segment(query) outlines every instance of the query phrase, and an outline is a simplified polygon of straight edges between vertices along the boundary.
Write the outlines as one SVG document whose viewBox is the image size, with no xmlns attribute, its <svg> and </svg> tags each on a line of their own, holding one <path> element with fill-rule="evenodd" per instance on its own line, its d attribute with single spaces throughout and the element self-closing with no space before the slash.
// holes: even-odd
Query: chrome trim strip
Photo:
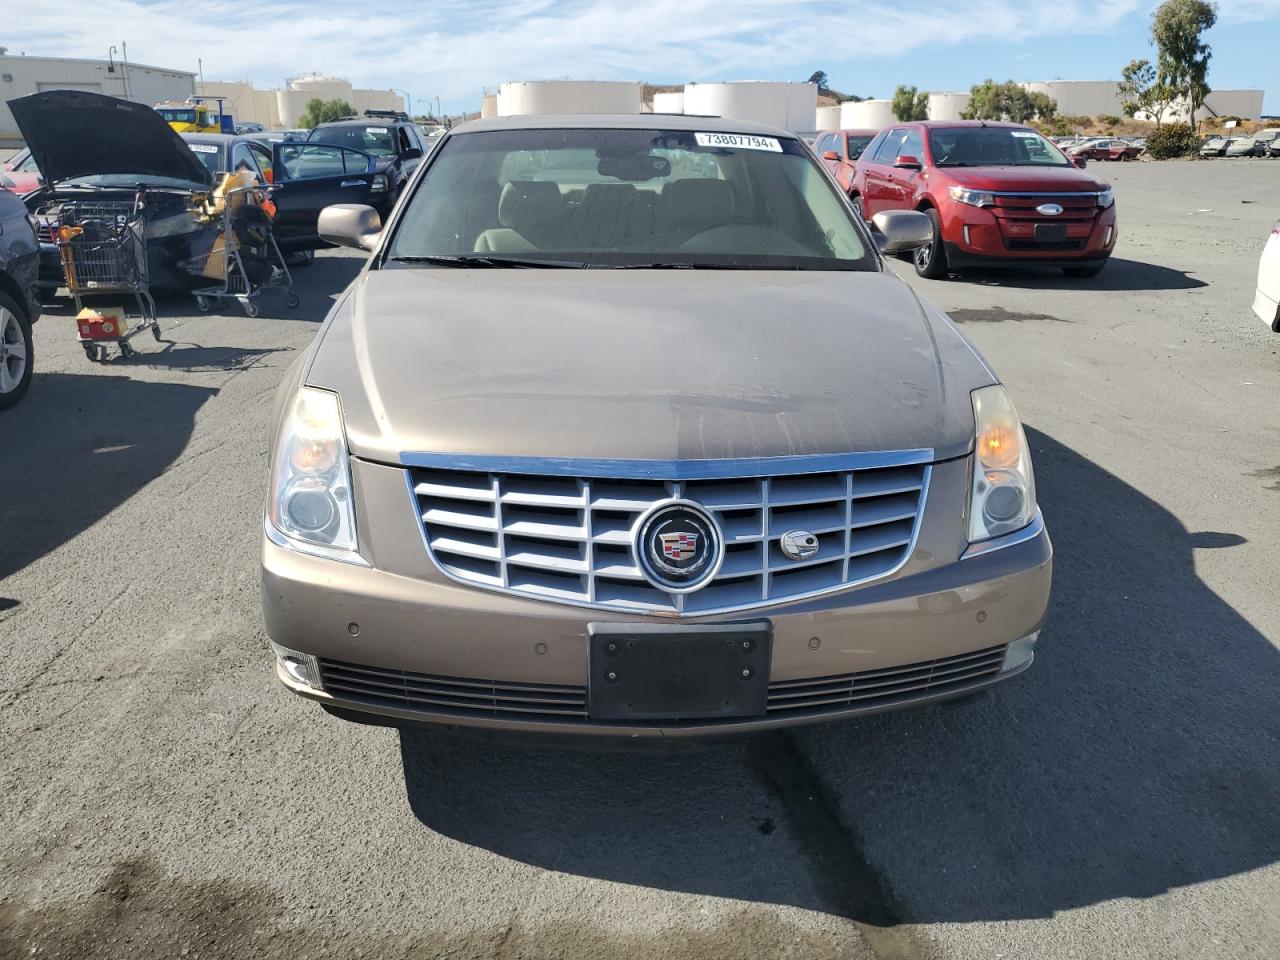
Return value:
<svg viewBox="0 0 1280 960">
<path fill-rule="evenodd" d="M 1076 191 L 1070 190 L 1048 191 L 1000 191 L 978 190 L 974 192 L 986 193 L 993 196 L 1016 197 L 1092 197 L 1096 198 L 1106 191 Z"/>
<path fill-rule="evenodd" d="M 912 558 L 925 521 L 932 476 L 932 463 L 923 468 L 919 503 L 912 535 L 901 560 L 896 566 L 879 574 L 773 600 L 761 600 L 735 605 L 692 611 L 637 607 L 623 608 L 604 603 L 551 597 L 504 586 L 498 587 L 481 584 L 455 575 L 440 562 L 431 547 L 425 524 L 422 520 L 411 468 L 404 470 L 407 491 L 424 547 L 435 569 L 445 577 L 470 589 L 493 592 L 520 599 L 571 607 L 608 611 L 620 616 L 633 617 L 655 617 L 668 620 L 711 617 L 748 611 L 767 610 L 858 588 L 894 577 Z M 884 464 L 892 467 L 900 464 Z M 771 575 L 766 568 L 765 576 Z"/>
<path fill-rule="evenodd" d="M 401 452 L 398 461 L 403 466 L 489 473 L 504 473 L 618 479 L 683 480 L 721 479 L 795 475 L 875 468 L 930 464 L 934 458 L 934 450 L 922 448 L 911 450 L 731 459 L 651 460 L 513 457 L 422 452 Z"/>
<path fill-rule="evenodd" d="M 294 540 L 275 528 L 264 513 L 263 522 L 264 534 L 269 541 L 278 546 L 304 555 L 337 561 L 364 567 L 371 568 L 372 564 L 359 553 L 327 547 L 317 544 L 309 544 Z"/>
<path fill-rule="evenodd" d="M 963 560 L 987 554 L 997 550 L 1012 546 L 1032 540 L 1044 533 L 1045 526 L 1041 512 L 1037 507 L 1037 513 L 1031 523 L 1017 531 L 1001 536 L 971 544 L 961 555 L 960 559 Z"/>
</svg>

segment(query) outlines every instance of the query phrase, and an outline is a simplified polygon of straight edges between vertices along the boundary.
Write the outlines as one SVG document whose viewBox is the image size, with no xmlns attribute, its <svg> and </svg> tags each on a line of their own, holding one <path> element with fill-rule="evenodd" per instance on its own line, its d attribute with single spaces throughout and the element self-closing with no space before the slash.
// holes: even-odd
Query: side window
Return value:
<svg viewBox="0 0 1280 960">
<path fill-rule="evenodd" d="M 845 143 L 845 135 L 841 133 L 837 133 L 832 135 L 832 143 L 830 148 L 843 160 L 846 156 Z"/>
<path fill-rule="evenodd" d="M 234 173 L 243 170 L 248 170 L 255 178 L 262 180 L 262 175 L 257 162 L 252 151 L 246 143 L 240 141 L 233 146 L 231 157 L 231 168 Z"/>
<path fill-rule="evenodd" d="M 816 142 L 814 148 L 816 153 L 821 157 L 823 153 L 830 149 L 830 145 L 832 138 L 832 134 L 823 134 Z"/>
<path fill-rule="evenodd" d="M 410 138 L 407 126 L 402 125 L 397 128 L 398 152 L 403 153 L 413 147 L 414 145 Z"/>
<path fill-rule="evenodd" d="M 257 160 L 260 169 L 265 172 L 271 169 L 273 163 L 271 151 L 260 144 L 250 142 L 249 147 Z"/>
<path fill-rule="evenodd" d="M 889 132 L 881 143 L 872 159 L 875 163 L 892 164 L 898 155 L 898 148 L 903 138 L 903 130 L 895 129 Z"/>
<path fill-rule="evenodd" d="M 924 146 L 922 135 L 918 129 L 908 129 L 903 136 L 895 157 L 911 156 L 923 161 Z"/>
<path fill-rule="evenodd" d="M 860 159 L 864 158 L 869 161 L 874 161 L 875 155 L 887 134 L 882 132 L 875 135 L 868 143 L 860 155 Z"/>
<path fill-rule="evenodd" d="M 407 133 L 410 146 L 418 149 L 425 154 L 425 148 L 416 126 L 406 126 L 404 129 Z"/>
</svg>

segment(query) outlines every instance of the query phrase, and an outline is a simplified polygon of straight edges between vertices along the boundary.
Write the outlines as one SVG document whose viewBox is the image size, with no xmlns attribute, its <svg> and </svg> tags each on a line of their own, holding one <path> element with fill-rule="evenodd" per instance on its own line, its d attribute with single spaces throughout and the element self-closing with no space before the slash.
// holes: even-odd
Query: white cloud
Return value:
<svg viewBox="0 0 1280 960">
<path fill-rule="evenodd" d="M 357 85 L 402 88 L 415 95 L 474 102 L 482 89 L 506 80 L 560 77 L 670 81 L 807 75 L 815 66 L 861 58 L 883 62 L 926 45 L 1102 34 L 1149 4 L 1136 0 L 945 0 L 920 4 L 874 0 L 659 0 L 643 4 L 618 0 L 454 0 L 393 7 L 395 15 L 363 11 L 347 0 L 267 0 L 257 3 L 206 0 L 195 16 L 189 0 L 61 0 L 7 26 L 10 51 L 63 56 L 105 56 L 108 45 L 127 40 L 131 60 L 194 70 L 200 57 L 208 79 L 253 79 L 259 86 L 281 83 L 287 75 L 315 71 L 350 77 Z M 1223 0 L 1222 20 L 1280 20 L 1280 0 Z M 903 78 L 886 76 L 886 88 Z"/>
</svg>

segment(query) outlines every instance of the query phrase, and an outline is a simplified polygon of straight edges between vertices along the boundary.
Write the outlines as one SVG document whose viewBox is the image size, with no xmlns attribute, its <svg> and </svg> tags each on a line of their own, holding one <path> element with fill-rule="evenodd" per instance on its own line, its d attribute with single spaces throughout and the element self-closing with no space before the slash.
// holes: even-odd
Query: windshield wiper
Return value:
<svg viewBox="0 0 1280 960">
<path fill-rule="evenodd" d="M 500 256 L 493 256 L 485 254 L 465 255 L 417 255 L 395 256 L 389 258 L 391 262 L 411 264 L 415 263 L 454 267 L 511 268 L 562 268 L 585 269 L 590 265 L 581 261 L 569 261 Z"/>
</svg>

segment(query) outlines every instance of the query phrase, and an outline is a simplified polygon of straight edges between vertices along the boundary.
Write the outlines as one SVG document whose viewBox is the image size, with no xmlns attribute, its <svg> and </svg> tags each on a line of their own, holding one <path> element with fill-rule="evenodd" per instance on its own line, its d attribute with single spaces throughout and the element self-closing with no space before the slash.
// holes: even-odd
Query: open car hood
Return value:
<svg viewBox="0 0 1280 960">
<path fill-rule="evenodd" d="M 154 109 L 141 104 L 90 92 L 57 89 L 9 101 L 9 106 L 46 182 L 52 184 L 75 178 L 98 175 L 118 175 L 171 178 L 206 185 L 210 183 L 209 173 L 172 128 Z"/>
</svg>

